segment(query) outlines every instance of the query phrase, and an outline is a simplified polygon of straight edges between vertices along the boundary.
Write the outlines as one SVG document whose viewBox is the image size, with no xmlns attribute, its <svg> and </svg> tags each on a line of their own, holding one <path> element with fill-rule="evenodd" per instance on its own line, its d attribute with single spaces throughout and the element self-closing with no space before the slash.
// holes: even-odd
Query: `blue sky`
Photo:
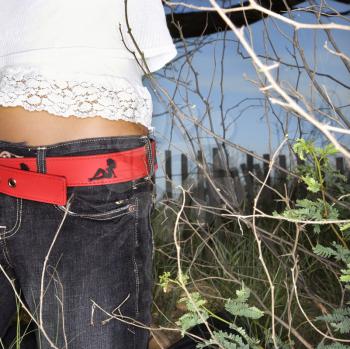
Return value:
<svg viewBox="0 0 350 349">
<path fill-rule="evenodd" d="M 224 41 L 224 33 L 213 34 L 205 38 L 206 44 L 192 56 L 192 65 L 198 74 L 198 85 L 203 96 L 209 100 L 214 130 L 222 136 L 220 105 L 221 58 L 225 41 L 223 91 L 224 89 L 224 112 L 235 106 L 227 115 L 226 123 L 231 123 L 225 138 L 259 154 L 273 152 L 284 138 L 277 117 L 287 125 L 290 137 L 295 137 L 297 119 L 294 115 L 287 118 L 286 113 L 278 108 L 274 109 L 275 115 L 264 102 L 264 96 L 250 80 L 256 80 L 256 73 L 249 59 L 243 59 L 237 51 L 238 45 L 233 33 L 228 32 Z M 160 165 L 158 185 L 162 186 L 163 179 L 164 149 L 170 149 L 174 152 L 173 165 L 173 173 L 179 173 L 179 160 L 181 151 L 187 153 L 189 157 L 193 156 L 186 139 L 178 127 L 172 128 L 172 118 L 153 93 L 154 112 L 153 125 L 156 129 L 155 135 L 158 142 L 158 160 Z M 329 74 L 349 86 L 349 74 L 339 59 L 327 51 L 323 46 L 327 39 L 325 31 L 299 30 L 298 35 L 300 44 L 311 68 L 320 73 Z M 291 27 L 277 20 L 268 19 L 265 23 L 261 21 L 251 26 L 254 48 L 257 53 L 274 57 L 274 50 L 281 59 L 290 64 L 296 64 L 291 55 L 294 46 L 285 37 L 291 37 L 292 32 Z M 182 57 L 183 51 L 181 43 L 178 47 L 178 58 L 164 70 L 159 71 L 157 75 L 159 84 L 172 95 L 176 84 L 172 80 L 177 78 L 181 70 L 181 80 L 185 81 L 193 88 L 195 84 L 194 76 Z M 186 100 L 186 88 L 179 88 L 174 99 L 177 106 L 187 114 L 200 119 L 206 108 L 195 93 L 189 93 Z M 349 90 L 325 77 L 318 76 L 317 81 L 338 106 L 349 103 Z M 299 76 L 299 90 L 304 97 L 319 106 L 322 101 L 310 87 L 310 81 L 306 74 Z M 340 49 L 350 56 L 350 31 L 331 30 Z M 285 85 L 290 84 L 294 86 L 298 78 L 297 69 L 280 66 L 279 77 Z M 199 136 L 203 146 L 209 156 L 214 139 L 202 131 Z M 186 127 L 194 140 L 197 136 L 194 126 L 189 122 Z M 304 22 L 312 22 L 312 15 L 300 14 L 298 20 Z M 233 152 L 236 162 L 244 161 L 245 155 Z M 209 128 L 209 119 L 207 115 L 201 122 Z M 343 113 L 349 118 L 349 108 L 343 108 Z M 310 130 L 308 124 L 304 122 L 304 130 Z M 266 38 L 268 32 L 273 49 Z M 342 139 L 346 144 L 350 144 L 349 140 Z M 248 56 L 241 47 L 241 53 Z M 215 58 L 217 66 L 213 65 Z M 162 78 L 164 74 L 169 78 Z"/>
</svg>

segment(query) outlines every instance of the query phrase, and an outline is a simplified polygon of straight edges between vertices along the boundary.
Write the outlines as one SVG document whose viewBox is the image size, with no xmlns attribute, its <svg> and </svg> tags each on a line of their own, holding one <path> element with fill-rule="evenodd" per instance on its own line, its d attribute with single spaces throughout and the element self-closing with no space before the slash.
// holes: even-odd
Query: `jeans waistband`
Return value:
<svg viewBox="0 0 350 349">
<path fill-rule="evenodd" d="M 13 151 L 16 155 L 27 157 L 35 157 L 39 150 L 45 149 L 46 156 L 84 155 L 84 151 L 90 155 L 110 152 L 126 150 L 145 145 L 149 141 L 155 137 L 151 136 L 142 136 L 134 135 L 132 136 L 121 136 L 99 137 L 86 138 L 60 142 L 48 145 L 34 146 L 27 145 L 26 142 L 11 142 L 0 140 L 0 151 L 3 150 L 11 152 Z"/>
<path fill-rule="evenodd" d="M 100 137 L 86 138 L 67 141 L 57 143 L 48 145 L 36 146 L 31 146 L 23 142 L 10 142 L 0 140 L 0 153 L 4 152 L 9 152 L 11 156 L 28 157 L 36 157 L 39 163 L 43 163 L 47 157 L 54 156 L 94 155 L 127 150 L 142 146 L 146 146 L 148 159 L 151 167 L 151 173 L 154 174 L 154 163 L 156 163 L 156 156 L 153 163 L 152 150 L 150 142 L 154 137 L 149 135 L 143 136 L 134 135 L 132 136 L 120 136 Z"/>
</svg>

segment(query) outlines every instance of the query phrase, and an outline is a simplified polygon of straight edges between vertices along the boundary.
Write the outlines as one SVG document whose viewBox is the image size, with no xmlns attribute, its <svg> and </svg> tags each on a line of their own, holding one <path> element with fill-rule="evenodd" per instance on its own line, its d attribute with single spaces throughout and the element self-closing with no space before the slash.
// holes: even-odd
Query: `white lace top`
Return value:
<svg viewBox="0 0 350 349">
<path fill-rule="evenodd" d="M 84 118 L 98 115 L 111 120 L 121 119 L 140 123 L 152 130 L 152 99 L 148 90 L 142 83 L 143 72 L 138 63 L 151 72 L 158 70 L 175 57 L 177 52 L 166 25 L 165 16 L 161 0 L 142 0 L 142 7 L 139 0 L 127 0 L 128 21 L 133 38 L 129 34 L 127 26 L 124 0 L 101 0 L 97 2 L 88 0 L 0 0 L 0 106 L 21 106 L 28 110 L 45 110 L 55 115 L 66 117 L 73 115 Z M 141 61 L 142 54 L 147 64 Z"/>
<path fill-rule="evenodd" d="M 148 89 L 141 84 L 134 82 L 129 82 L 126 78 L 110 77 L 106 76 L 96 79 L 90 76 L 74 75 L 64 78 L 60 76 L 52 76 L 32 67 L 18 66 L 8 66 L 0 70 L 0 105 L 7 106 L 21 106 L 29 111 L 44 110 L 54 115 L 67 117 L 73 115 L 83 118 L 98 115 L 111 120 L 120 119 L 144 124 L 152 133 L 155 129 L 151 126 L 152 116 L 152 100 Z"/>
</svg>

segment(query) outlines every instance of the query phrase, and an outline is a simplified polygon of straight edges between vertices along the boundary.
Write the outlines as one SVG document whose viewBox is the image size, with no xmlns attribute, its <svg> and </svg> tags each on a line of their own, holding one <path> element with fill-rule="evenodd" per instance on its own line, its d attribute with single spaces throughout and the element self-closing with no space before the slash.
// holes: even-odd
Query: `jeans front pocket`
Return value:
<svg viewBox="0 0 350 349">
<path fill-rule="evenodd" d="M 147 223 L 150 236 L 151 243 L 152 249 L 152 262 L 154 259 L 155 247 L 154 236 L 154 232 L 152 224 L 152 215 L 154 210 L 154 206 L 155 206 L 153 195 L 148 207 L 148 219 Z"/>
<path fill-rule="evenodd" d="M 152 289 L 153 285 L 152 258 L 152 250 L 153 246 L 152 239 L 152 233 L 150 218 L 153 202 L 153 184 L 146 184 L 141 187 L 139 192 L 135 194 L 136 200 L 136 208 L 134 236 L 134 252 L 133 257 L 135 280 L 135 298 L 136 319 L 144 326 L 148 327 L 151 323 Z M 149 332 L 146 328 L 136 327 L 135 330 L 136 342 L 142 344 L 146 349 Z"/>
<path fill-rule="evenodd" d="M 67 193 L 69 203 L 65 206 L 57 205 L 53 205 L 59 210 L 67 213 L 68 216 L 101 221 L 111 220 L 134 212 L 136 207 L 135 200 L 132 189 L 132 181 L 122 183 L 108 184 L 96 186 L 69 187 Z"/>
<path fill-rule="evenodd" d="M 0 226 L 5 227 L 5 231 L 1 234 L 3 238 L 12 236 L 18 232 L 21 227 L 22 223 L 23 199 L 15 197 L 9 196 L 5 194 L 0 193 Z"/>
</svg>

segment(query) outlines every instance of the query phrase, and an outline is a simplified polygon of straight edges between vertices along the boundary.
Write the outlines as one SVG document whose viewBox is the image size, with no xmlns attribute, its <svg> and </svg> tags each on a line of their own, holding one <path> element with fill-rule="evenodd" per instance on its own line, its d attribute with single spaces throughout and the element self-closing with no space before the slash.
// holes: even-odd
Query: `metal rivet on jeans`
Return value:
<svg viewBox="0 0 350 349">
<path fill-rule="evenodd" d="M 16 180 L 14 178 L 10 178 L 8 181 L 8 186 L 10 187 L 14 187 L 12 188 L 16 187 Z"/>
<path fill-rule="evenodd" d="M 136 205 L 130 205 L 129 207 L 129 211 L 133 212 L 134 211 L 136 210 Z"/>
</svg>

